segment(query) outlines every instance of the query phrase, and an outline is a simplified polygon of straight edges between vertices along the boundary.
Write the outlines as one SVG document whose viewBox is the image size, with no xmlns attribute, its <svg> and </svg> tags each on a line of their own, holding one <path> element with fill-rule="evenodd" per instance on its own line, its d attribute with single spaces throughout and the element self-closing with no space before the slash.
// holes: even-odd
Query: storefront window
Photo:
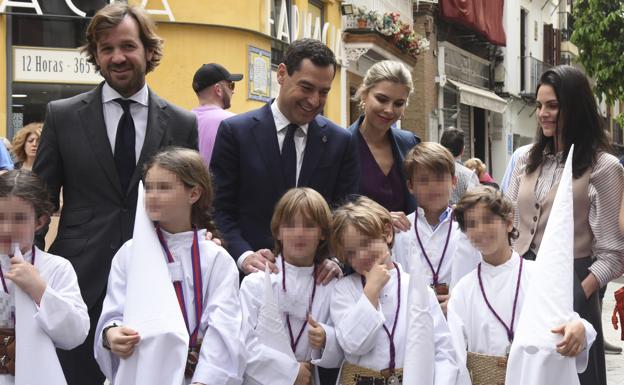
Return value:
<svg viewBox="0 0 624 385">
<path fill-rule="evenodd" d="M 320 0 L 309 0 L 308 8 L 308 12 L 312 15 L 312 19 L 313 21 L 317 19 L 317 17 L 320 21 L 320 25 L 323 26 L 325 22 L 324 15 L 324 6 L 322 1 Z"/>
<path fill-rule="evenodd" d="M 85 42 L 85 31 L 90 19 L 77 16 L 67 7 L 64 0 L 39 2 L 45 15 L 37 15 L 25 9 L 14 8 L 10 14 L 11 47 L 7 47 L 9 61 L 8 65 L 12 68 L 10 81 L 8 127 L 8 136 L 12 137 L 24 124 L 45 120 L 45 110 L 48 102 L 73 96 L 93 88 L 97 80 L 83 84 L 65 79 L 52 77 L 47 79 L 27 80 L 16 78 L 16 71 L 30 67 L 50 68 L 60 63 L 45 56 L 45 54 L 58 49 L 73 52 Z M 104 6 L 108 1 L 83 1 L 73 0 L 76 7 L 93 15 L 95 9 Z M 27 57 L 20 56 L 16 51 L 22 48 L 30 49 L 33 54 Z M 64 62 L 64 66 L 75 66 L 73 62 Z M 88 65 L 85 61 L 81 61 L 83 67 Z M 93 67 L 87 69 L 93 74 Z"/>
</svg>

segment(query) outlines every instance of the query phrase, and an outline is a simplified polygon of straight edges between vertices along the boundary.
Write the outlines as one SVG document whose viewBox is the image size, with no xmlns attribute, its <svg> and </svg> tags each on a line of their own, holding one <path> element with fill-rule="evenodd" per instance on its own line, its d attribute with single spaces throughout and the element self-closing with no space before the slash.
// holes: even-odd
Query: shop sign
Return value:
<svg viewBox="0 0 624 385">
<path fill-rule="evenodd" d="M 21 8 L 35 10 L 37 15 L 44 15 L 41 8 L 38 0 L 0 0 L 0 13 L 5 12 L 6 7 Z M 168 3 L 168 0 L 160 0 L 162 7 L 161 9 L 147 9 L 146 7 L 148 0 L 142 0 L 141 5 L 148 14 L 157 15 L 164 15 L 168 17 L 169 21 L 175 21 L 173 13 Z M 56 0 L 59 1 L 63 1 L 70 11 L 74 14 L 81 17 L 86 17 L 86 12 L 78 8 L 73 2 L 73 0 Z M 111 4 L 115 2 L 115 0 L 108 0 Z"/>
<path fill-rule="evenodd" d="M 321 21 L 319 16 L 312 20 L 312 14 L 300 12 L 296 5 L 292 5 L 290 15 L 288 15 L 286 1 L 282 0 L 279 13 L 274 37 L 285 42 L 289 43 L 300 38 L 310 38 L 319 40 L 329 47 L 334 53 L 338 62 L 342 62 L 342 30 L 331 25 L 327 22 L 321 26 Z M 271 25 L 275 24 L 275 20 L 271 19 L 270 14 L 267 17 L 267 33 L 271 35 Z M 271 0 L 267 0 L 267 7 L 269 9 Z"/>
<path fill-rule="evenodd" d="M 104 80 L 91 64 L 87 60 L 86 56 L 76 49 L 49 49 L 22 47 L 13 47 L 13 81 L 18 82 L 53 83 L 97 84 Z"/>
</svg>

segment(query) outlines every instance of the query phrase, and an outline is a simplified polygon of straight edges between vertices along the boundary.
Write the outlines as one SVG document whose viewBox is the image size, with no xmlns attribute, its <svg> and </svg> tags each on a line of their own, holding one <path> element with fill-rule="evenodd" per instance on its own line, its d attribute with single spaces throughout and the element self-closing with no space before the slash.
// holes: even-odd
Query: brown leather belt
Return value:
<svg viewBox="0 0 624 385">
<path fill-rule="evenodd" d="M 0 374 L 8 374 L 15 375 L 15 328 L 0 328 Z"/>
</svg>

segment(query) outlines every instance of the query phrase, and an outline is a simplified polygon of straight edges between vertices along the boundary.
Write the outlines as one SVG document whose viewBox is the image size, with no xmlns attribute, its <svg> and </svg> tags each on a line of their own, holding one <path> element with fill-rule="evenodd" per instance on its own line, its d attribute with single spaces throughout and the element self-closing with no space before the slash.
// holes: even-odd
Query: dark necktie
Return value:
<svg viewBox="0 0 624 385">
<path fill-rule="evenodd" d="M 113 100 L 122 107 L 123 113 L 119 121 L 116 134 L 114 158 L 123 193 L 127 192 L 130 181 L 136 167 L 135 142 L 135 128 L 133 119 L 130 110 L 130 106 L 135 101 L 118 98 Z"/>
<path fill-rule="evenodd" d="M 294 135 L 296 130 L 299 126 L 295 124 L 288 124 L 287 130 L 282 147 L 282 151 L 281 155 L 282 161 L 282 165 L 286 189 L 296 187 L 296 168 L 297 158 L 294 140 Z"/>
</svg>

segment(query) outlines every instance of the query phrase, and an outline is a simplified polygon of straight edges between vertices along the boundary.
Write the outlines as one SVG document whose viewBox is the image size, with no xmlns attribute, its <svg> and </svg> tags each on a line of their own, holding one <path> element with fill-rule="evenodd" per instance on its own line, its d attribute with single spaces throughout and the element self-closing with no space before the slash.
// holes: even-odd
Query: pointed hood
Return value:
<svg viewBox="0 0 624 385">
<path fill-rule="evenodd" d="M 536 258 L 518 323 L 508 362 L 506 380 L 507 385 L 531 384 L 536 385 L 579 384 L 575 359 L 563 356 L 556 352 L 556 345 L 563 337 L 550 331 L 554 328 L 579 317 L 573 312 L 573 263 L 574 229 L 572 179 L 572 164 L 574 145 L 568 155 L 538 253 Z"/>
<path fill-rule="evenodd" d="M 149 218 L 145 209 L 143 185 L 141 181 L 138 188 L 138 197 L 132 244 L 132 254 L 128 264 L 126 278 L 126 301 L 124 311 L 124 325 L 137 331 L 141 338 L 132 356 L 120 362 L 114 384 L 181 384 L 184 378 L 184 371 L 187 357 L 189 337 L 168 269 L 165 256 L 155 231 L 154 224 Z M 167 352 L 167 360 L 163 361 L 163 352 Z"/>
<path fill-rule="evenodd" d="M 16 342 L 16 369 L 15 384 L 52 384 L 65 385 L 66 381 L 56 353 L 56 349 L 50 337 L 38 323 L 36 306 L 32 298 L 16 285 L 14 285 L 15 290 Z M 14 259 L 24 260 L 18 244 L 14 246 Z"/>
<path fill-rule="evenodd" d="M 420 264 L 414 264 L 418 267 L 411 268 L 410 275 L 408 302 L 407 340 L 405 346 L 405 358 L 403 368 L 403 383 L 408 384 L 431 385 L 434 383 L 434 366 L 435 356 L 433 321 L 430 311 L 429 295 L 426 280 L 420 268 Z"/>
<path fill-rule="evenodd" d="M 270 274 L 270 270 L 267 263 L 265 271 L 265 284 L 264 289 L 263 302 L 258 315 L 258 322 L 256 328 L 259 342 L 264 345 L 270 348 L 280 352 L 291 358 L 296 362 L 296 359 L 293 352 L 284 329 L 277 302 L 273 292 Z"/>
</svg>

